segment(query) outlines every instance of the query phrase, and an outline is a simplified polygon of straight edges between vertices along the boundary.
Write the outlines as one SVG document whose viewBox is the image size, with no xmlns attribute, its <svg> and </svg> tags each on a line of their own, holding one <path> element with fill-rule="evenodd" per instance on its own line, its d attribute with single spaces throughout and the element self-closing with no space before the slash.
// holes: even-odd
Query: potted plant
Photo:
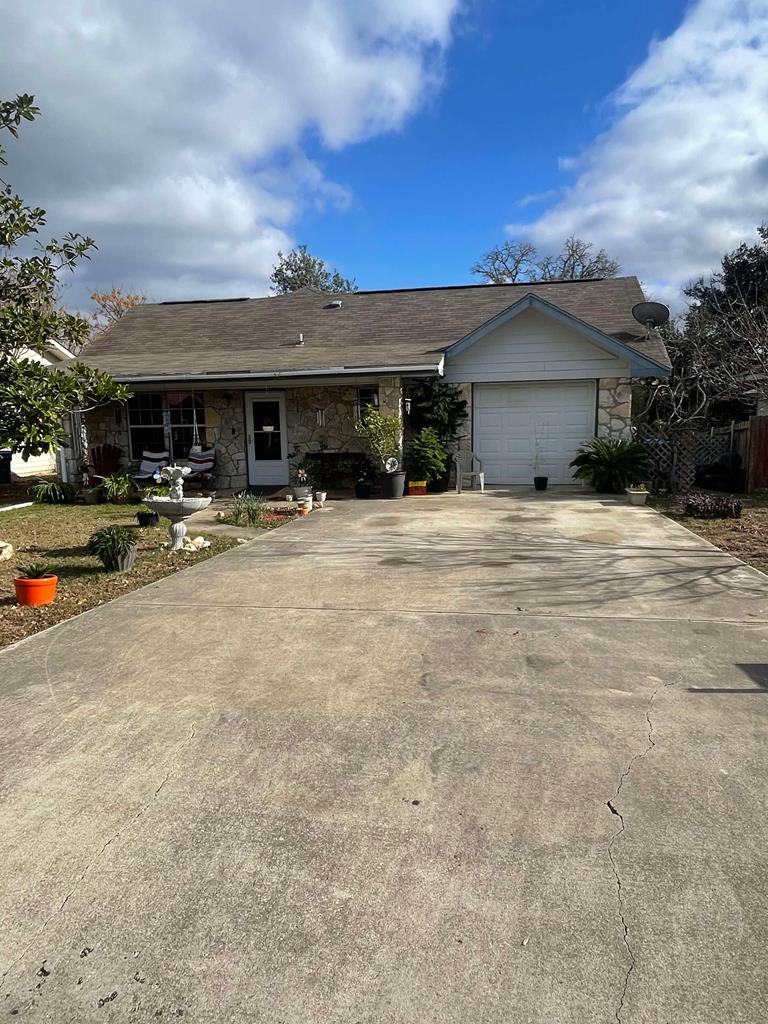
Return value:
<svg viewBox="0 0 768 1024">
<path fill-rule="evenodd" d="M 356 499 L 370 499 L 372 491 L 372 486 L 370 481 L 365 476 L 361 476 L 355 483 L 354 488 Z"/>
<path fill-rule="evenodd" d="M 533 469 L 533 478 L 535 490 L 540 491 L 546 491 L 548 483 L 548 475 L 543 475 L 540 473 L 541 467 L 541 433 L 537 424 L 534 428 L 534 446 Z"/>
<path fill-rule="evenodd" d="M 132 569 L 136 561 L 138 546 L 136 527 L 117 525 L 111 525 L 96 531 L 88 541 L 88 551 L 99 559 L 108 571 L 127 572 Z"/>
<path fill-rule="evenodd" d="M 402 498 L 405 481 L 405 472 L 400 469 L 400 461 L 402 449 L 402 424 L 398 417 L 383 414 L 372 406 L 365 409 L 361 417 L 355 424 L 355 429 L 364 439 L 371 455 L 380 467 L 380 485 L 383 498 Z"/>
<path fill-rule="evenodd" d="M 100 503 L 102 496 L 102 484 L 98 484 L 95 486 L 84 486 L 80 493 L 85 505 L 94 505 Z"/>
<path fill-rule="evenodd" d="M 644 482 L 630 484 L 625 490 L 630 499 L 630 503 L 634 505 L 645 505 L 648 497 L 648 491 Z"/>
<path fill-rule="evenodd" d="M 136 517 L 139 527 L 144 528 L 158 526 L 160 521 L 159 513 L 151 510 L 145 506 L 143 506 L 136 512 Z"/>
<path fill-rule="evenodd" d="M 429 482 L 440 478 L 445 472 L 448 455 L 436 431 L 430 427 L 424 427 L 410 442 L 407 455 L 408 481 L 408 495 L 426 495 Z"/>
<path fill-rule="evenodd" d="M 588 480 L 598 493 L 621 494 L 631 481 L 641 479 L 647 474 L 648 462 L 646 450 L 642 444 L 624 439 L 619 440 L 595 438 L 581 446 L 570 466 L 575 469 L 574 478 Z"/>
<path fill-rule="evenodd" d="M 445 466 L 442 472 L 427 482 L 427 491 L 431 493 L 442 493 L 448 489 L 453 461 L 449 454 L 457 448 L 462 425 L 468 418 L 467 401 L 462 398 L 459 386 L 432 378 L 415 382 L 410 386 L 406 402 L 406 409 L 410 403 L 409 418 L 409 425 L 415 434 L 428 427 L 435 431 L 446 454 Z"/>
<path fill-rule="evenodd" d="M 108 476 L 101 476 L 104 495 L 108 502 L 115 504 L 127 504 L 136 490 L 135 480 L 126 471 L 118 471 Z"/>
<path fill-rule="evenodd" d="M 53 602 L 57 593 L 58 577 L 45 566 L 33 564 L 18 568 L 18 573 L 14 579 L 14 587 L 18 604 L 22 606 L 42 606 Z"/>
</svg>

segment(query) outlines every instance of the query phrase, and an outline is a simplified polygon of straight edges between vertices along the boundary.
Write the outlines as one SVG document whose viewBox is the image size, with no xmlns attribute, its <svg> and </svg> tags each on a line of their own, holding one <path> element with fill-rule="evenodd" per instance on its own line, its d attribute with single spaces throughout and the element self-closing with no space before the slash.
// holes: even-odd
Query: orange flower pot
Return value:
<svg viewBox="0 0 768 1024">
<path fill-rule="evenodd" d="M 18 577 L 13 580 L 18 604 L 22 606 L 40 606 L 54 602 L 57 590 L 58 578 L 55 574 L 40 578 L 34 578 Z"/>
<path fill-rule="evenodd" d="M 409 497 L 410 496 L 426 495 L 427 491 L 427 481 L 409 481 L 408 490 Z"/>
</svg>

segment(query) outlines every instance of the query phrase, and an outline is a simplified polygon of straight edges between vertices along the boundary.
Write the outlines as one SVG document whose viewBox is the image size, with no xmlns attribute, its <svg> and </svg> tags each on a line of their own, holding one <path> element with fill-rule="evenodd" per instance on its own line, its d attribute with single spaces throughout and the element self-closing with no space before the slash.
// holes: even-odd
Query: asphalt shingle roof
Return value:
<svg viewBox="0 0 768 1024">
<path fill-rule="evenodd" d="M 444 350 L 531 292 L 663 365 L 670 365 L 659 337 L 646 338 L 645 331 L 631 316 L 631 306 L 645 298 L 635 276 L 611 279 L 508 285 L 483 285 L 387 291 L 370 291 L 338 296 L 307 289 L 277 297 L 138 305 L 82 353 L 85 362 L 121 377 L 202 373 L 257 373 L 392 366 L 407 367 L 438 364 Z M 327 308 L 336 299 L 341 299 L 341 308 Z M 297 348 L 300 333 L 305 343 Z"/>
</svg>

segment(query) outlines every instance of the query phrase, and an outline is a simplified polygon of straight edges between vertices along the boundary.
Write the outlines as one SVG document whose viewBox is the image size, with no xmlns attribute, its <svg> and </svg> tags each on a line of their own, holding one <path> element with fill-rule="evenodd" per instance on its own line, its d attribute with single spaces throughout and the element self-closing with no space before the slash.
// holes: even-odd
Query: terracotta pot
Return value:
<svg viewBox="0 0 768 1024">
<path fill-rule="evenodd" d="M 18 604 L 22 606 L 42 606 L 53 602 L 56 595 L 58 580 L 57 575 L 51 575 L 41 578 L 15 577 L 14 584 Z"/>
</svg>

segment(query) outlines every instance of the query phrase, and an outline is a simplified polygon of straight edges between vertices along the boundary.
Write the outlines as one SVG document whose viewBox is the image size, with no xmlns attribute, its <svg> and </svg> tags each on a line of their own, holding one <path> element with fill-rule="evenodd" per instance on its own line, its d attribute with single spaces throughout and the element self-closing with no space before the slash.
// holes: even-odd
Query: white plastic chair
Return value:
<svg viewBox="0 0 768 1024">
<path fill-rule="evenodd" d="M 475 479 L 479 479 L 481 493 L 484 493 L 484 474 L 481 460 L 471 451 L 460 451 L 454 454 L 454 459 L 456 467 L 456 490 L 459 495 L 462 491 L 463 481 L 466 477 L 470 477 L 470 484 L 474 489 L 475 483 Z M 476 462 L 478 469 L 473 469 Z"/>
</svg>

